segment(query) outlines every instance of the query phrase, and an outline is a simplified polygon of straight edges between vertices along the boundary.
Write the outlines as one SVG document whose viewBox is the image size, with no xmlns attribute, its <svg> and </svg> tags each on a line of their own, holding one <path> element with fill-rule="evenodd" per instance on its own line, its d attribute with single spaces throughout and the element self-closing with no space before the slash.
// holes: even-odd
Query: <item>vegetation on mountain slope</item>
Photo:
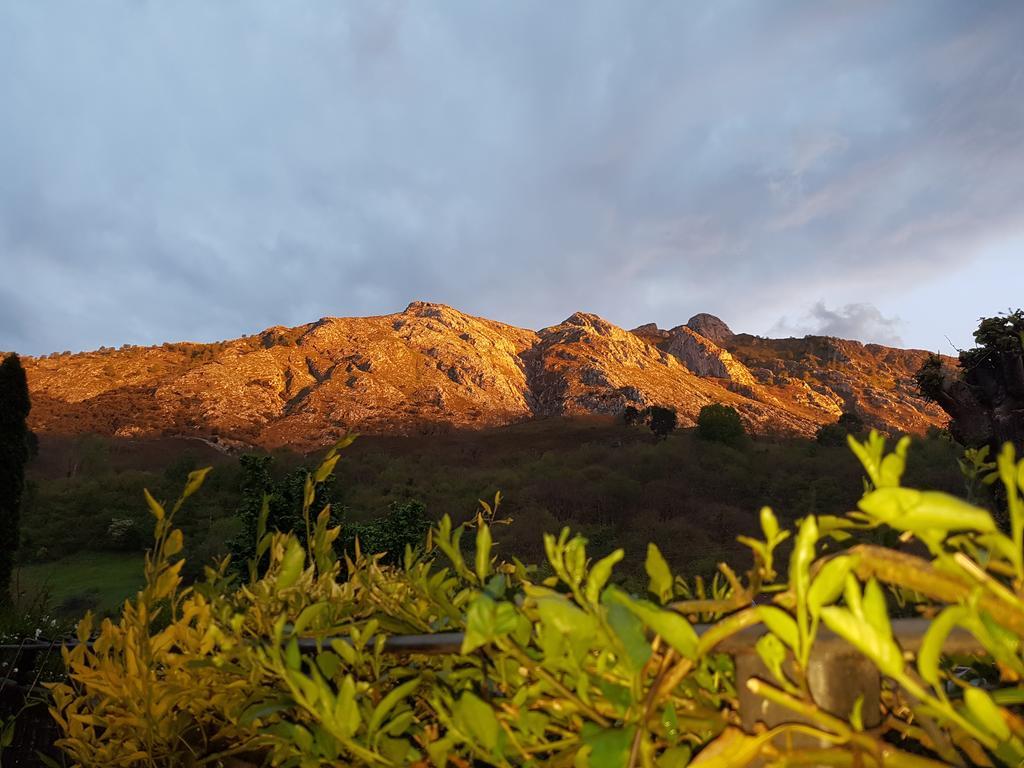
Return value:
<svg viewBox="0 0 1024 768">
<path fill-rule="evenodd" d="M 343 535 L 385 516 L 394 506 L 422 502 L 428 521 L 449 513 L 457 523 L 471 519 L 479 498 L 490 498 L 501 488 L 512 524 L 494 532 L 506 555 L 535 562 L 545 555 L 535 532 L 569 526 L 587 536 L 596 555 L 623 545 L 628 553 L 617 571 L 636 584 L 642 577 L 645 542 L 656 538 L 673 568 L 691 575 L 710 575 L 720 559 L 738 560 L 746 555 L 734 540 L 754 522 L 751 499 L 774 505 L 785 522 L 808 513 L 837 514 L 854 506 L 862 485 L 844 447 L 823 446 L 801 439 L 771 441 L 755 438 L 734 446 L 699 440 L 692 430 L 678 429 L 659 444 L 647 429 L 631 429 L 607 420 L 553 420 L 497 429 L 429 437 L 362 437 L 350 448 L 321 493 L 343 525 Z M 138 535 L 137 556 L 150 537 L 152 522 L 137 506 L 142 487 L 149 487 L 157 499 L 171 499 L 190 471 L 208 462 L 216 465 L 201 495 L 193 498 L 176 519 L 191 544 L 185 577 L 194 578 L 211 559 L 228 552 L 261 504 L 260 489 L 271 489 L 274 499 L 292 499 L 288 512 L 272 501 L 276 524 L 288 531 L 301 519 L 299 504 L 307 457 L 279 451 L 268 457 L 248 459 L 224 455 L 197 441 L 153 441 L 99 438 L 58 439 L 43 436 L 40 458 L 29 467 L 19 559 L 32 579 L 21 579 L 23 588 L 63 579 L 81 553 L 130 553 L 109 535 L 112 520 L 131 521 Z M 958 493 L 962 486 L 955 445 L 938 433 L 920 441 L 907 469 L 910 483 Z M 90 594 L 85 584 L 78 594 L 59 591 L 69 610 L 106 604 L 107 587 Z M 246 465 L 251 462 L 268 470 L 271 483 L 253 485 L 246 501 Z M 127 580 L 122 597 L 134 593 L 136 583 Z"/>
</svg>

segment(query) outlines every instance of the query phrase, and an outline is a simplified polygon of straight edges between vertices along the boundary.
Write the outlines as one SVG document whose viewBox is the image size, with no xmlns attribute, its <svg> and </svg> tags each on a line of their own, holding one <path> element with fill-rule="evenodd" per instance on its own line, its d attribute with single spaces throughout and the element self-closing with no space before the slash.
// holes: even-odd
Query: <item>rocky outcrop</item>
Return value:
<svg viewBox="0 0 1024 768">
<path fill-rule="evenodd" d="M 731 339 L 734 335 L 728 325 L 715 315 L 704 313 L 698 313 L 687 321 L 686 326 L 708 340 L 720 345 Z"/>
<path fill-rule="evenodd" d="M 692 425 L 702 406 L 717 401 L 735 406 L 752 432 L 810 435 L 845 409 L 856 408 L 869 422 L 895 430 L 919 431 L 945 421 L 941 409 L 914 396 L 913 374 L 920 365 L 919 353 L 835 340 L 766 340 L 731 333 L 722 321 L 699 320 L 665 331 L 652 324 L 628 332 L 593 314 L 578 312 L 556 325 L 535 332 L 464 314 L 446 305 L 415 302 L 398 314 L 359 318 L 325 318 L 298 328 L 275 327 L 256 335 L 214 344 L 175 344 L 23 359 L 33 400 L 31 427 L 39 432 L 193 436 L 228 445 L 319 447 L 352 430 L 381 433 L 488 427 L 543 417 L 620 413 L 626 406 L 669 405 L 678 410 L 680 426 Z M 694 329 L 691 323 L 724 340 L 721 344 Z"/>
<path fill-rule="evenodd" d="M 743 364 L 736 361 L 730 353 L 687 326 L 680 326 L 670 331 L 668 337 L 660 347 L 678 359 L 692 372 L 699 376 L 723 378 L 740 385 L 749 387 L 756 384 L 755 379 Z"/>
</svg>

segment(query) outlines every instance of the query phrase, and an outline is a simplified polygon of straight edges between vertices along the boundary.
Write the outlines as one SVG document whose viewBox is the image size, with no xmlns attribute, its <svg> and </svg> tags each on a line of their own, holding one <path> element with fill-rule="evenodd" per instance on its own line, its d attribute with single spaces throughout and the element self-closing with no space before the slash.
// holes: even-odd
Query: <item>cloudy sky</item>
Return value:
<svg viewBox="0 0 1024 768">
<path fill-rule="evenodd" d="M 0 5 L 0 348 L 32 354 L 134 343 L 231 338 L 277 324 L 296 325 L 327 315 L 390 314 L 415 299 L 444 302 L 468 312 L 538 329 L 580 310 L 595 312 L 626 328 L 649 321 L 672 327 L 700 310 L 718 314 L 736 330 L 772 335 L 829 334 L 947 351 L 968 344 L 977 318 L 1024 303 L 1024 2 L 862 2 L 583 0 L 572 2 L 246 0 L 4 0 Z"/>
</svg>

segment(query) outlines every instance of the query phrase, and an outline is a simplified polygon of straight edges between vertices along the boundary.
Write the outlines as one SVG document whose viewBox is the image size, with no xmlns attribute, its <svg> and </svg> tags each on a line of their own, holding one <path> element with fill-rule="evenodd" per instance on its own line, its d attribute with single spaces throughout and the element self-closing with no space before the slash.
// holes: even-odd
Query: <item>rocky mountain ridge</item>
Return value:
<svg viewBox="0 0 1024 768">
<path fill-rule="evenodd" d="M 771 340 L 733 332 L 720 319 L 703 313 L 668 331 L 651 324 L 627 332 L 595 315 L 578 312 L 555 326 L 533 331 L 465 314 L 442 304 L 414 302 L 399 314 L 358 318 L 325 318 L 297 328 L 274 327 L 255 335 L 213 344 L 180 343 L 23 359 L 33 400 L 30 422 L 35 431 L 65 434 L 89 432 L 121 436 L 189 435 L 231 446 L 317 448 L 350 431 L 394 433 L 497 426 L 536 418 L 620 413 L 626 406 L 667 405 L 677 408 L 681 426 L 693 425 L 701 406 L 718 401 L 736 407 L 752 433 L 812 435 L 819 425 L 832 422 L 845 410 L 857 411 L 868 423 L 893 431 L 918 432 L 946 423 L 945 413 L 918 395 L 913 377 L 928 353 L 823 337 Z"/>
</svg>

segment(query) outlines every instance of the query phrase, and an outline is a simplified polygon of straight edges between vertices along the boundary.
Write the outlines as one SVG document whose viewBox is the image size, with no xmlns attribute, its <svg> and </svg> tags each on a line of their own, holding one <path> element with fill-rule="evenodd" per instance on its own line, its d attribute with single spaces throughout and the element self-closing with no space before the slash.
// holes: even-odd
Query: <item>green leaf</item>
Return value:
<svg viewBox="0 0 1024 768">
<path fill-rule="evenodd" d="M 1011 737 L 1011 733 L 999 707 L 994 703 L 986 691 L 976 687 L 971 686 L 964 689 L 964 700 L 968 711 L 972 714 L 977 725 L 994 736 L 1001 741 L 1007 741 Z"/>
<path fill-rule="evenodd" d="M 290 588 L 297 582 L 302 573 L 305 562 L 306 551 L 297 538 L 292 537 L 288 540 L 280 569 L 277 576 L 276 585 L 278 590 Z"/>
<path fill-rule="evenodd" d="M 143 491 L 146 502 L 157 521 L 162 521 L 164 518 L 166 513 L 162 505 L 157 502 L 147 489 L 144 488 Z"/>
<path fill-rule="evenodd" d="M 466 631 L 463 640 L 461 652 L 467 654 L 499 637 L 503 637 L 517 629 L 518 615 L 515 606 L 507 602 L 495 601 L 485 593 L 479 593 L 468 606 Z"/>
<path fill-rule="evenodd" d="M 585 549 L 586 541 L 583 537 L 576 536 L 566 545 L 564 553 L 564 561 L 566 570 L 569 577 L 568 582 L 574 589 L 582 583 L 586 566 L 586 553 Z"/>
<path fill-rule="evenodd" d="M 633 599 L 617 588 L 609 587 L 606 591 L 609 600 L 622 605 L 633 613 L 672 647 L 683 656 L 690 659 L 695 659 L 698 637 L 692 625 L 681 615 L 672 611 L 663 609 L 649 602 Z"/>
<path fill-rule="evenodd" d="M 786 683 L 787 679 L 783 671 L 782 666 L 786 658 L 786 649 L 775 634 L 765 634 L 755 642 L 755 649 L 761 659 L 779 682 Z"/>
<path fill-rule="evenodd" d="M 963 606 L 957 605 L 948 607 L 941 612 L 936 618 L 931 621 L 923 637 L 917 657 L 917 667 L 922 679 L 938 689 L 940 685 L 939 664 L 942 649 L 947 637 L 955 626 L 968 615 L 968 609 Z"/>
<path fill-rule="evenodd" d="M 795 652 L 799 649 L 799 633 L 797 623 L 790 614 L 775 606 L 760 606 L 756 609 L 760 619 L 770 631 L 780 639 L 787 646 Z"/>
<path fill-rule="evenodd" d="M 898 646 L 891 638 L 884 638 L 861 618 L 854 615 L 851 611 L 835 606 L 822 608 L 821 616 L 827 627 L 859 650 L 876 664 L 881 672 L 890 677 L 899 677 L 903 672 L 903 658 Z"/>
<path fill-rule="evenodd" d="M 278 697 L 257 702 L 249 706 L 239 715 L 238 725 L 245 727 L 251 726 L 257 720 L 264 720 L 279 712 L 287 710 L 294 707 L 295 703 L 291 698 Z"/>
<path fill-rule="evenodd" d="M 657 768 L 684 768 L 690 763 L 690 759 L 692 755 L 692 747 L 688 745 L 679 745 L 671 748 L 662 753 L 656 760 L 656 764 Z"/>
<path fill-rule="evenodd" d="M 638 671 L 644 667 L 652 655 L 652 649 L 645 635 L 643 625 L 638 617 L 621 604 L 614 603 L 609 605 L 607 617 L 609 625 L 622 644 L 626 652 L 626 659 L 633 670 Z"/>
<path fill-rule="evenodd" d="M 601 592 L 608 581 L 614 567 L 624 556 L 624 550 L 620 548 L 598 561 L 591 569 L 585 587 L 585 597 L 594 604 L 599 601 Z"/>
<path fill-rule="evenodd" d="M 182 551 L 184 542 L 181 529 L 173 529 L 168 535 L 164 544 L 163 553 L 165 557 L 171 557 Z"/>
<path fill-rule="evenodd" d="M 292 631 L 294 635 L 299 635 L 309 626 L 314 623 L 326 613 L 330 610 L 330 604 L 326 602 L 320 602 L 309 605 L 302 610 L 294 623 Z"/>
<path fill-rule="evenodd" d="M 809 589 L 807 596 L 807 602 L 809 610 L 812 616 L 818 616 L 822 607 L 833 604 L 843 592 L 846 576 L 852 569 L 856 563 L 855 558 L 849 555 L 841 555 L 828 560 L 815 577 Z"/>
<path fill-rule="evenodd" d="M 648 591 L 657 596 L 663 605 L 673 597 L 674 580 L 668 565 L 657 546 L 653 543 L 648 543 L 645 567 L 649 580 Z"/>
<path fill-rule="evenodd" d="M 298 670 L 301 665 L 301 654 L 296 637 L 292 637 L 287 644 L 285 650 L 285 663 L 287 668 L 293 670 Z"/>
<path fill-rule="evenodd" d="M 802 520 L 791 559 L 789 575 L 790 583 L 797 595 L 798 604 L 802 604 L 809 587 L 809 567 L 814 558 L 818 534 L 816 520 L 814 516 L 809 515 Z"/>
<path fill-rule="evenodd" d="M 597 685 L 606 699 L 614 708 L 619 715 L 624 714 L 630 707 L 633 703 L 633 698 L 631 692 L 628 688 L 614 683 L 603 678 L 598 678 Z"/>
<path fill-rule="evenodd" d="M 587 723 L 583 732 L 583 742 L 591 748 L 589 763 L 590 768 L 624 768 L 627 764 L 636 726 L 621 728 L 586 728 L 591 724 Z"/>
<path fill-rule="evenodd" d="M 361 716 L 356 701 L 356 686 L 352 675 L 346 675 L 338 693 L 331 715 L 334 727 L 339 737 L 343 739 L 348 739 L 357 731 L 361 722 Z"/>
<path fill-rule="evenodd" d="M 492 753 L 498 753 L 499 743 L 500 724 L 492 708 L 472 693 L 467 691 L 460 698 L 453 709 L 453 714 L 456 725 L 460 731 L 476 740 L 480 746 Z"/>
<path fill-rule="evenodd" d="M 888 615 L 888 611 L 885 597 L 881 587 L 873 576 L 868 582 L 864 591 L 863 604 L 864 617 L 870 626 L 878 632 L 879 636 L 891 639 L 892 633 Z"/>
<path fill-rule="evenodd" d="M 407 698 L 418 688 L 421 682 L 421 678 L 417 676 L 391 690 L 380 702 L 373 711 L 367 727 L 369 736 L 374 734 L 390 712 L 398 703 Z"/>
<path fill-rule="evenodd" d="M 307 472 L 304 485 L 303 504 L 303 510 L 304 512 L 310 509 L 315 498 L 315 486 L 312 475 Z"/>
<path fill-rule="evenodd" d="M 476 543 L 476 556 L 475 561 L 476 569 L 476 573 L 481 583 L 485 582 L 490 573 L 491 562 L 490 562 L 492 543 L 492 538 L 489 526 L 482 521 L 477 532 Z"/>
<path fill-rule="evenodd" d="M 760 521 L 763 533 L 767 542 L 771 543 L 777 536 L 779 532 L 779 527 L 777 519 L 770 507 L 765 506 L 760 509 Z"/>
<path fill-rule="evenodd" d="M 336 653 L 329 651 L 323 651 L 317 655 L 316 660 L 317 666 L 326 679 L 333 679 L 341 665 L 341 659 Z"/>
<path fill-rule="evenodd" d="M 207 475 L 213 468 L 209 466 L 204 468 L 190 472 L 187 479 L 187 482 L 181 497 L 182 501 L 188 498 L 200 489 Z"/>
<path fill-rule="evenodd" d="M 858 504 L 859 508 L 869 516 L 898 530 L 904 530 L 919 534 L 935 531 L 946 532 L 957 530 L 971 530 L 987 533 L 996 531 L 995 523 L 988 512 L 953 496 L 941 492 L 921 491 L 906 488 L 890 487 L 873 491 L 864 496 Z"/>
<path fill-rule="evenodd" d="M 313 480 L 314 484 L 319 484 L 325 482 L 333 472 L 340 458 L 337 454 L 327 458 L 316 470 Z"/>
</svg>

